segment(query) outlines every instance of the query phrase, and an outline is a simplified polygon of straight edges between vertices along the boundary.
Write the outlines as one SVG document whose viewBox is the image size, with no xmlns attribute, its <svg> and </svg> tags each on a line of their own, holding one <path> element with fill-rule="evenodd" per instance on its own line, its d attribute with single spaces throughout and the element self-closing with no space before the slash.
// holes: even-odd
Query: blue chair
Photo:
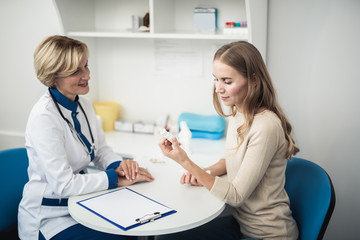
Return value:
<svg viewBox="0 0 360 240">
<path fill-rule="evenodd" d="M 0 206 L 0 230 L 1 236 L 5 234 L 8 240 L 9 235 L 13 234 L 17 236 L 17 220 L 18 206 L 22 196 L 23 187 L 28 180 L 27 168 L 29 163 L 27 153 L 25 148 L 14 148 L 0 151 L 0 187 L 1 191 Z"/>
<path fill-rule="evenodd" d="M 285 188 L 290 199 L 290 209 L 292 210 L 292 214 L 298 226 L 300 234 L 298 239 L 305 240 L 309 240 L 322 239 L 327 227 L 335 206 L 335 192 L 330 178 L 326 171 L 316 164 L 307 160 L 298 158 L 294 158 L 288 161 L 286 172 L 286 179 Z"/>
</svg>

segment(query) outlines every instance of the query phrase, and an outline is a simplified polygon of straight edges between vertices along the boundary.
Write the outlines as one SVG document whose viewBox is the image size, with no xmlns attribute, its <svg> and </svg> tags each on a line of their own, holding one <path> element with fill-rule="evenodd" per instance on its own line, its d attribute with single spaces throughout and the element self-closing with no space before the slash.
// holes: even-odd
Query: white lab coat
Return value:
<svg viewBox="0 0 360 240">
<path fill-rule="evenodd" d="M 39 229 L 47 240 L 61 231 L 77 223 L 69 214 L 67 206 L 42 206 L 42 197 L 54 199 L 63 199 L 73 195 L 78 195 L 108 189 L 109 187 L 109 174 L 114 178 L 115 169 L 106 170 L 111 163 L 121 160 L 121 157 L 113 152 L 111 148 L 106 145 L 104 133 L 97 120 L 91 103 L 87 99 L 80 97 L 79 100 L 88 118 L 96 146 L 95 157 L 93 161 L 96 167 L 104 171 L 92 174 L 79 174 L 80 170 L 86 172 L 86 168 L 91 161 L 90 157 L 79 141 L 75 139 L 68 126 L 59 113 L 48 91 L 47 91 L 34 106 L 30 114 L 27 125 L 25 137 L 26 141 L 26 147 L 29 159 L 29 167 L 28 169 L 29 181 L 25 186 L 23 192 L 23 197 L 19 206 L 18 219 L 19 238 L 24 239 L 38 239 Z M 79 106 L 76 112 L 79 112 L 77 116 L 81 126 L 81 131 L 91 144 L 91 139 L 85 117 Z M 74 125 L 71 115 L 71 111 L 65 108 L 59 104 L 61 110 L 65 117 Z"/>
</svg>

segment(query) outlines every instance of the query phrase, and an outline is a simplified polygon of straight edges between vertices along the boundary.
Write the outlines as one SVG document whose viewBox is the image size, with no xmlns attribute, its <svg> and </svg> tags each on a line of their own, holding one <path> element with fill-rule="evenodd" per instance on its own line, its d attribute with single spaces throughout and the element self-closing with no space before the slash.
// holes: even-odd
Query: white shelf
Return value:
<svg viewBox="0 0 360 240">
<path fill-rule="evenodd" d="M 222 40 L 231 39 L 248 40 L 249 38 L 246 28 L 245 34 L 235 34 L 237 35 L 221 34 L 226 21 L 249 21 L 246 4 L 249 4 L 244 0 L 224 0 L 220 1 L 198 0 L 93 0 L 53 0 L 58 10 L 60 20 L 63 26 L 64 34 L 72 36 L 91 37 L 140 38 L 156 38 L 179 39 L 218 39 Z M 198 33 L 194 31 L 194 9 L 197 7 L 214 7 L 218 9 L 217 25 L 219 33 L 212 34 Z M 135 33 L 127 31 L 132 25 L 131 20 L 133 15 L 143 17 L 147 11 L 150 15 L 150 33 Z"/>
<path fill-rule="evenodd" d="M 266 60 L 267 17 L 268 0 L 157 0 L 53 0 L 58 11 L 59 19 L 62 24 L 64 34 L 75 37 L 105 38 L 148 39 L 179 39 L 202 40 L 244 40 L 253 43 L 259 50 Z M 218 9 L 217 25 L 219 33 L 213 34 L 199 34 L 194 31 L 193 12 L 196 7 L 213 7 Z M 144 33 L 135 33 L 127 31 L 132 25 L 132 15 L 142 17 L 148 12 L 150 16 L 150 32 Z M 238 22 L 247 21 L 248 29 L 242 34 L 221 34 L 225 23 L 230 21 Z"/>
<path fill-rule="evenodd" d="M 233 34 L 211 33 L 161 33 L 139 32 L 129 32 L 111 31 L 113 32 L 107 31 L 71 31 L 66 34 L 73 37 L 83 37 L 106 38 L 138 38 L 161 39 L 192 39 L 215 40 L 248 40 L 247 28 L 244 34 Z"/>
</svg>

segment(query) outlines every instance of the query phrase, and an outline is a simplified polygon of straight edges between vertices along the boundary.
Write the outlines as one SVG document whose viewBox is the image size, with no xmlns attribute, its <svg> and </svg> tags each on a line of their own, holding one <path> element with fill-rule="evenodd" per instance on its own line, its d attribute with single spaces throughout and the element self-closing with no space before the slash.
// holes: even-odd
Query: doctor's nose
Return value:
<svg viewBox="0 0 360 240">
<path fill-rule="evenodd" d="M 86 80 L 90 80 L 90 71 L 91 70 L 87 69 L 83 71 L 82 72 L 81 79 Z"/>
</svg>

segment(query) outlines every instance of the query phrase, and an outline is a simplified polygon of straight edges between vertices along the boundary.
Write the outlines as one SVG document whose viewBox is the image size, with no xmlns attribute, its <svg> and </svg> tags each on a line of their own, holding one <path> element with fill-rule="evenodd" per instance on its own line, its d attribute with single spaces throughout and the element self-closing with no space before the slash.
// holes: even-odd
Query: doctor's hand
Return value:
<svg viewBox="0 0 360 240">
<path fill-rule="evenodd" d="M 147 182 L 151 182 L 155 179 L 152 176 L 146 169 L 139 167 L 135 177 L 132 181 L 130 178 L 130 180 L 125 177 L 118 176 L 118 186 L 128 186 L 138 182 L 149 181 Z"/>
<path fill-rule="evenodd" d="M 120 166 L 115 169 L 119 177 L 124 177 L 128 180 L 131 181 L 135 180 L 136 176 L 139 171 L 139 166 L 137 162 L 136 161 L 127 159 L 128 160 L 125 160 L 121 161 Z"/>
<path fill-rule="evenodd" d="M 172 143 L 169 141 L 164 137 L 160 139 L 159 144 L 158 144 L 162 152 L 165 156 L 170 158 L 172 159 L 181 165 L 189 159 L 186 153 L 180 146 L 181 145 L 174 136 L 173 140 L 172 138 Z"/>
</svg>

